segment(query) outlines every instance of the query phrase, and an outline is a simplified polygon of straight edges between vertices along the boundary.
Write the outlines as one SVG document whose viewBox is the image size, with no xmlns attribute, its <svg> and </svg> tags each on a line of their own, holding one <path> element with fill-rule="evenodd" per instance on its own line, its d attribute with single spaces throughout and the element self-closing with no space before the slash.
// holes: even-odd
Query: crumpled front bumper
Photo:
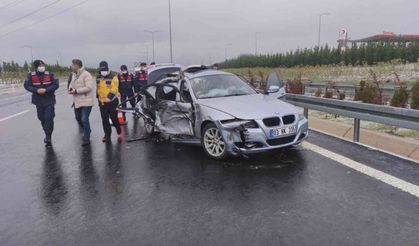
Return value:
<svg viewBox="0 0 419 246">
<path fill-rule="evenodd" d="M 261 121 L 256 120 L 260 128 L 253 128 L 245 129 L 242 127 L 231 128 L 224 127 L 220 121 L 216 121 L 215 123 L 220 130 L 224 141 L 226 144 L 226 149 L 229 154 L 234 155 L 258 153 L 264 152 L 289 146 L 298 144 L 306 139 L 308 135 L 308 122 L 305 118 L 295 123 L 298 127 L 296 133 L 281 136 L 281 137 L 273 139 L 269 139 L 267 134 L 270 128 L 264 126 Z"/>
</svg>

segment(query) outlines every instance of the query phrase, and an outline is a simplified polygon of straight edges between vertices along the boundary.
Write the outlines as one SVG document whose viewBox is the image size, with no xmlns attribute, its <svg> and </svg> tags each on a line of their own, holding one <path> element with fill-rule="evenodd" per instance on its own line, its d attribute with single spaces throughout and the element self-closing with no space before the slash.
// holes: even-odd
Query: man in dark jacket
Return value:
<svg viewBox="0 0 419 246">
<path fill-rule="evenodd" d="M 136 103 L 135 102 L 135 98 L 133 98 L 134 94 L 134 76 L 133 74 L 128 72 L 128 69 L 126 65 L 122 65 L 121 68 L 121 72 L 118 76 L 119 82 L 119 92 L 121 97 L 122 105 L 123 107 L 127 107 L 127 103 L 126 100 L 131 99 L 129 100 L 131 107 L 133 107 L 134 108 Z"/>
<path fill-rule="evenodd" d="M 146 63 L 143 62 L 137 70 L 136 68 L 135 77 L 134 85 L 135 87 L 135 92 L 138 93 L 142 87 L 146 86 L 147 84 L 148 74 L 147 70 Z M 138 98 L 139 101 L 142 98 Z"/>
<path fill-rule="evenodd" d="M 35 71 L 29 73 L 26 79 L 24 84 L 24 88 L 28 91 L 32 93 L 32 104 L 36 105 L 38 119 L 40 120 L 43 129 L 45 133 L 45 137 L 44 142 L 47 146 L 51 146 L 51 136 L 54 128 L 55 106 L 56 101 L 55 96 L 55 91 L 59 88 L 59 83 L 57 79 L 55 79 L 53 74 L 46 70 L 44 61 L 39 60 L 35 60 L 33 63 Z"/>
</svg>

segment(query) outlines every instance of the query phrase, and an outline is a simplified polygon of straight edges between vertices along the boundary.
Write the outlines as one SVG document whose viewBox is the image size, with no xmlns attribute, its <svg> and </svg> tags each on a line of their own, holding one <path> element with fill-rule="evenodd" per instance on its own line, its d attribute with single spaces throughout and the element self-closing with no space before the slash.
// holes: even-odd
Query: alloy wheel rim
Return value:
<svg viewBox="0 0 419 246">
<path fill-rule="evenodd" d="M 216 128 L 210 128 L 205 132 L 204 137 L 204 145 L 208 153 L 212 156 L 217 157 L 221 156 L 224 152 L 225 148 L 225 144 L 218 129 Z"/>
</svg>

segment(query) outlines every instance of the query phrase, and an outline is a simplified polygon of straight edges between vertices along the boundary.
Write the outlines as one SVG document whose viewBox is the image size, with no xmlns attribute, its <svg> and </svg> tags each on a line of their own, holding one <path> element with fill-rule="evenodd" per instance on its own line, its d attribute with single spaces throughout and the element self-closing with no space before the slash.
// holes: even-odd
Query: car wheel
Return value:
<svg viewBox="0 0 419 246">
<path fill-rule="evenodd" d="M 212 123 L 208 123 L 204 128 L 202 132 L 201 141 L 203 147 L 206 154 L 211 157 L 215 159 L 220 160 L 225 159 L 227 156 L 226 145 L 221 135 L 220 131 L 216 126 L 216 125 Z"/>
</svg>

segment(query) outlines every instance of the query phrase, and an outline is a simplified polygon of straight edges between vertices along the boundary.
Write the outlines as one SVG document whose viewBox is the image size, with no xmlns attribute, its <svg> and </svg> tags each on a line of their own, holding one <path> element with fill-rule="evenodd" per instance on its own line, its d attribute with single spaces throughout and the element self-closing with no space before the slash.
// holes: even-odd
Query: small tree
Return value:
<svg viewBox="0 0 419 246">
<path fill-rule="evenodd" d="M 333 98 L 333 90 L 329 90 L 328 88 L 325 89 L 324 98 Z"/>
<path fill-rule="evenodd" d="M 301 74 L 296 78 L 295 78 L 292 80 L 287 80 L 287 82 L 285 88 L 287 93 L 296 94 L 304 94 L 305 92 L 305 87 L 303 83 L 302 82 L 302 78 L 301 80 L 302 75 Z"/>
<path fill-rule="evenodd" d="M 419 80 L 417 80 L 413 85 L 411 91 L 411 108 L 419 110 Z"/>
<path fill-rule="evenodd" d="M 321 88 L 317 88 L 317 90 L 315 92 L 315 97 L 321 97 L 323 93 L 323 90 Z"/>
<path fill-rule="evenodd" d="M 407 106 L 409 94 L 407 90 L 407 87 L 405 83 L 401 81 L 399 75 L 395 72 L 394 71 L 395 79 L 395 83 L 397 87 L 392 98 L 391 99 L 390 105 L 394 107 L 399 107 L 406 108 Z"/>
<path fill-rule="evenodd" d="M 346 97 L 346 92 L 345 91 L 341 91 L 338 89 L 336 89 L 336 94 L 338 95 L 338 99 L 340 100 L 344 100 Z"/>
</svg>

